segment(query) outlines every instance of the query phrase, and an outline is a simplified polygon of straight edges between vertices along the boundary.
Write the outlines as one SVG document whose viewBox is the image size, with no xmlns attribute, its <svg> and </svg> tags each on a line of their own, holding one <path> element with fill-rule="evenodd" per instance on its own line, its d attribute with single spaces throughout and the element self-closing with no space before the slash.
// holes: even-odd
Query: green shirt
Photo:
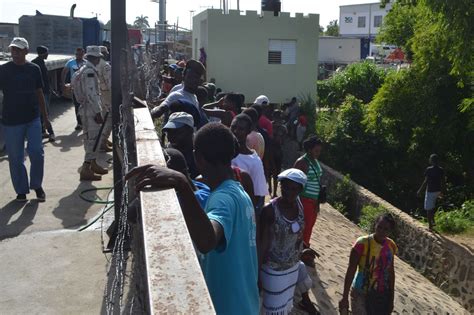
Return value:
<svg viewBox="0 0 474 315">
<path fill-rule="evenodd" d="M 318 199 L 320 190 L 320 179 L 322 175 L 322 169 L 319 163 L 316 159 L 311 159 L 306 153 L 304 158 L 308 164 L 307 181 L 304 190 L 301 194 L 301 196 L 308 198 L 314 199 Z"/>
</svg>

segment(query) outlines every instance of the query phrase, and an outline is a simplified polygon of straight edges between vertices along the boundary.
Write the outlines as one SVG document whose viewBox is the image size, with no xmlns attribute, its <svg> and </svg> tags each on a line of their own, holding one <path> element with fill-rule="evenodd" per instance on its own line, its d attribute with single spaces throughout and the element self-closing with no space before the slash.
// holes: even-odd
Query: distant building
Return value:
<svg viewBox="0 0 474 315">
<path fill-rule="evenodd" d="M 367 38 L 373 41 L 378 33 L 385 17 L 392 7 L 392 3 L 387 3 L 384 9 L 380 7 L 380 1 L 376 2 L 376 3 L 360 4 L 340 6 L 340 36 L 351 36 L 363 38 Z"/>
<path fill-rule="evenodd" d="M 315 95 L 316 87 L 318 60 L 318 36 L 319 15 L 313 14 L 306 16 L 297 13 L 293 18 L 289 13 L 281 12 L 278 16 L 274 16 L 273 12 L 264 12 L 260 15 L 255 11 L 248 11 L 242 16 L 238 10 L 230 10 L 228 14 L 223 14 L 221 10 L 212 9 L 201 12 L 193 18 L 193 57 L 205 62 L 207 70 L 207 80 L 214 78 L 218 87 L 226 91 L 242 92 L 246 97 L 246 102 L 252 102 L 260 93 L 268 96 L 271 102 L 284 102 L 295 96 L 310 94 Z"/>
<path fill-rule="evenodd" d="M 320 64 L 330 64 L 345 65 L 360 61 L 361 59 L 361 39 L 354 37 L 339 37 L 324 36 L 319 38 L 319 49 L 318 55 Z"/>
<path fill-rule="evenodd" d="M 19 35 L 19 25 L 15 23 L 0 23 L 0 52 L 6 52 L 8 51 L 8 47 L 14 37 L 18 37 Z"/>
</svg>

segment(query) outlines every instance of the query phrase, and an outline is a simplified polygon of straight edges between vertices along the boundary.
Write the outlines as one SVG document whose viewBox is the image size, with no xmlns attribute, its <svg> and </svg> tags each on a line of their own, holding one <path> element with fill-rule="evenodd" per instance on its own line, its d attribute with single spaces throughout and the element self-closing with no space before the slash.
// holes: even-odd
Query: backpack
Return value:
<svg viewBox="0 0 474 315">
<path fill-rule="evenodd" d="M 82 86 L 82 82 L 81 78 L 83 72 L 86 67 L 83 66 L 78 70 L 74 72 L 71 78 L 71 85 L 73 92 L 74 96 L 79 103 L 81 104 L 85 101 L 86 97 L 84 90 Z"/>
</svg>

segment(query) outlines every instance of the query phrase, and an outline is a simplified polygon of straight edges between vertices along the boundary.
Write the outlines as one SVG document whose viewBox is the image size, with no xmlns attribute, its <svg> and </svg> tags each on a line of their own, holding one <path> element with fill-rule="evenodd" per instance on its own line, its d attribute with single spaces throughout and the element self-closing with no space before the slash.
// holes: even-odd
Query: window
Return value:
<svg viewBox="0 0 474 315">
<path fill-rule="evenodd" d="M 268 57 L 268 64 L 296 64 L 296 40 L 273 40 L 269 40 Z"/>
<path fill-rule="evenodd" d="M 380 27 L 382 24 L 382 16 L 380 15 L 376 16 L 374 16 L 374 27 Z"/>
<path fill-rule="evenodd" d="M 358 28 L 365 28 L 366 26 L 366 17 L 364 16 L 359 16 L 358 19 Z"/>
</svg>

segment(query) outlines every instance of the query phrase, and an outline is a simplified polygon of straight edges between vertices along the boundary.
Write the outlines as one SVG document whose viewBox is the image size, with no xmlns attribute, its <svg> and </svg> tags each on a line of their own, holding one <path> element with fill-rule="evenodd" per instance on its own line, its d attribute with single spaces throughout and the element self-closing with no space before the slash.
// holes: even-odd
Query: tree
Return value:
<svg viewBox="0 0 474 315">
<path fill-rule="evenodd" d="M 396 2 L 385 18 L 381 28 L 377 37 L 377 42 L 395 45 L 401 48 L 406 55 L 408 60 L 412 60 L 411 38 L 413 37 L 417 16 L 417 7 Z"/>
<path fill-rule="evenodd" d="M 142 30 L 150 27 L 148 20 L 148 16 L 146 16 L 140 15 L 142 16 L 137 16 L 134 22 L 133 26 L 137 28 L 142 29 Z"/>
<path fill-rule="evenodd" d="M 320 36 L 324 35 L 324 27 L 320 26 L 319 26 L 319 34 Z"/>
<path fill-rule="evenodd" d="M 330 21 L 330 22 L 326 29 L 326 35 L 329 36 L 339 36 L 339 28 L 338 21 L 336 20 L 332 20 L 334 21 Z"/>
</svg>

